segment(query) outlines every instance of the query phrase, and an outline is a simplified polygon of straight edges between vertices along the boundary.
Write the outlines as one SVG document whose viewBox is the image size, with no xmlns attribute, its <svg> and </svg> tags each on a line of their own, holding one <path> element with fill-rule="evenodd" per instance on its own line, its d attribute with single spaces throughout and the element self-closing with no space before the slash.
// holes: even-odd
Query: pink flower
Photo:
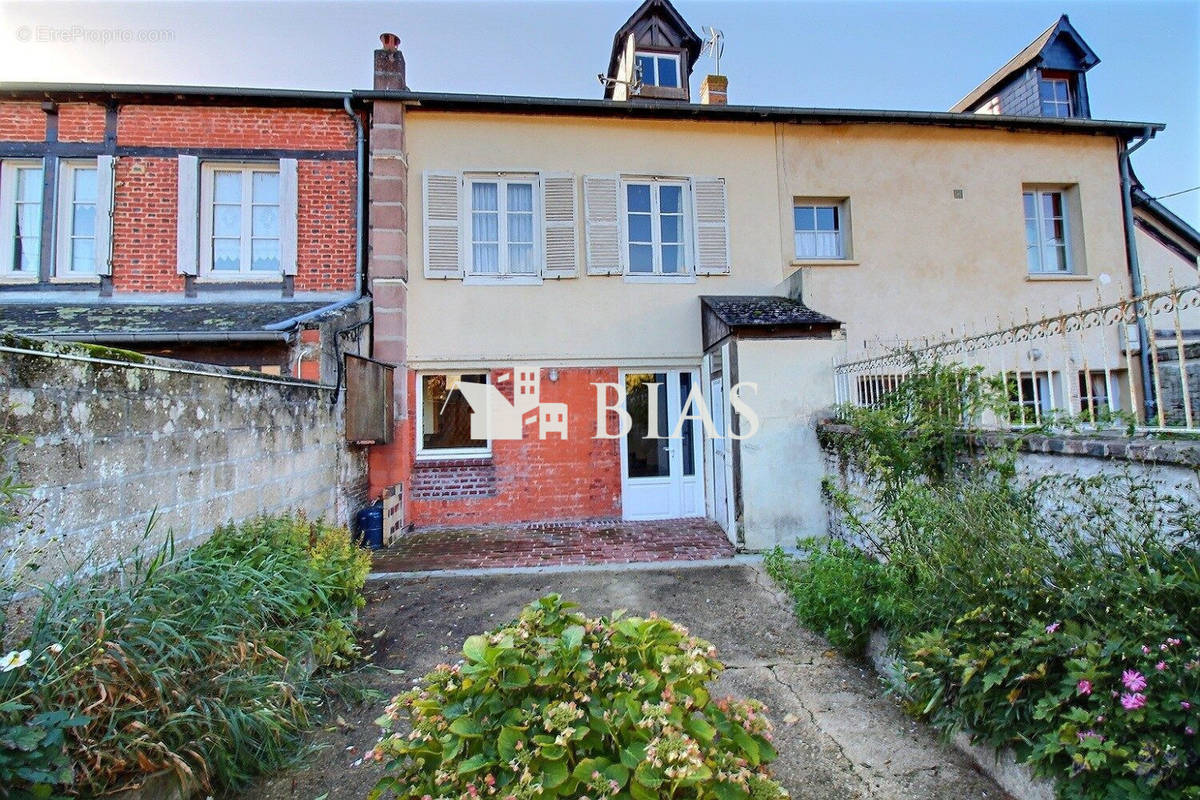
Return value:
<svg viewBox="0 0 1200 800">
<path fill-rule="evenodd" d="M 1160 645 L 1160 649 L 1161 651 L 1165 651 L 1168 649 L 1168 645 L 1165 643 L 1161 644 Z"/>
<path fill-rule="evenodd" d="M 1077 685 L 1077 693 L 1083 695 L 1090 695 L 1092 691 L 1092 685 L 1090 681 L 1086 680 L 1080 680 Z"/>
<path fill-rule="evenodd" d="M 1143 654 L 1149 654 L 1151 651 L 1149 647 L 1145 645 L 1143 645 L 1141 649 L 1142 649 Z"/>
<path fill-rule="evenodd" d="M 1061 627 L 1061 623 L 1057 621 L 1045 627 L 1046 634 L 1053 634 Z"/>
<path fill-rule="evenodd" d="M 1181 707 L 1185 710 L 1187 710 L 1191 708 L 1191 706 L 1190 702 L 1186 701 L 1180 701 L 1180 703 Z"/>
<path fill-rule="evenodd" d="M 1103 723 L 1105 719 L 1104 715 L 1100 715 L 1096 718 L 1097 723 Z"/>
<path fill-rule="evenodd" d="M 1177 638 L 1167 637 L 1166 644 L 1170 646 L 1177 646 L 1181 644 L 1181 640 Z"/>
<path fill-rule="evenodd" d="M 1087 738 L 1094 738 L 1102 742 L 1106 738 L 1093 730 L 1090 730 L 1077 733 L 1079 741 L 1082 742 Z"/>
<path fill-rule="evenodd" d="M 1146 678 L 1139 672 L 1135 670 L 1125 670 L 1122 675 L 1122 681 L 1126 688 L 1132 692 L 1139 692 L 1147 687 Z"/>
<path fill-rule="evenodd" d="M 1194 735 L 1194 730 L 1189 726 L 1185 728 L 1185 733 L 1190 736 L 1190 735 Z"/>
<path fill-rule="evenodd" d="M 1123 694 L 1120 699 L 1122 706 L 1127 710 L 1135 710 L 1143 707 L 1146 702 L 1146 695 L 1139 693 Z"/>
<path fill-rule="evenodd" d="M 1160 661 L 1156 663 L 1155 668 L 1158 671 L 1163 671 L 1166 669 L 1166 665 L 1165 661 Z"/>
</svg>

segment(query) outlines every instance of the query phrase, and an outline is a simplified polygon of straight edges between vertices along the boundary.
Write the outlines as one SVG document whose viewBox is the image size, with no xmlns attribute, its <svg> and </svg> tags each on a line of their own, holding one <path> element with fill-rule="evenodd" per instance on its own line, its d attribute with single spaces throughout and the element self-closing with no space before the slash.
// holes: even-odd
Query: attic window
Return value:
<svg viewBox="0 0 1200 800">
<path fill-rule="evenodd" d="M 668 88 L 680 88 L 680 59 L 678 55 L 640 52 L 636 56 L 636 63 L 641 75 L 641 82 L 646 85 Z"/>
<path fill-rule="evenodd" d="M 1043 74 L 1040 81 L 1039 90 L 1042 116 L 1049 117 L 1068 118 L 1074 116 L 1069 78 Z"/>
</svg>

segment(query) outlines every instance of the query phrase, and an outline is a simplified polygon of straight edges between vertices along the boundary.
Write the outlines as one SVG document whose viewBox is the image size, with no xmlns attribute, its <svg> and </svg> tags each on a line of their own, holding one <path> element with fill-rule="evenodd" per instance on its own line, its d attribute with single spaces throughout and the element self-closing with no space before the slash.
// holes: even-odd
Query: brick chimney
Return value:
<svg viewBox="0 0 1200 800">
<path fill-rule="evenodd" d="M 723 75 L 707 75 L 702 81 L 700 87 L 700 104 L 727 105 L 727 96 L 728 78 Z"/>
<path fill-rule="evenodd" d="M 380 35 L 381 47 L 374 52 L 374 90 L 406 90 L 405 62 L 403 54 L 399 49 L 400 40 L 398 36 L 392 33 L 384 33 Z"/>
</svg>

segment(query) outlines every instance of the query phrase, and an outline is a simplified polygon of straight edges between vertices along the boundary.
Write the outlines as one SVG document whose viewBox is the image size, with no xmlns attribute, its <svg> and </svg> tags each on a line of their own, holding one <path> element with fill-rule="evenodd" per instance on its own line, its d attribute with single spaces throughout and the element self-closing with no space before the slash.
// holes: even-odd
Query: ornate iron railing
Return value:
<svg viewBox="0 0 1200 800">
<path fill-rule="evenodd" d="M 977 422 L 988 427 L 1021 427 L 1060 421 L 1084 426 L 1131 425 L 1140 430 L 1200 432 L 1200 285 L 1178 287 L 1046 317 L 975 334 L 951 334 L 898 344 L 834 361 L 836 398 L 839 404 L 870 406 L 880 404 L 920 362 L 933 360 L 980 368 L 981 373 L 997 378 L 1011 401 L 1006 409 Z"/>
</svg>

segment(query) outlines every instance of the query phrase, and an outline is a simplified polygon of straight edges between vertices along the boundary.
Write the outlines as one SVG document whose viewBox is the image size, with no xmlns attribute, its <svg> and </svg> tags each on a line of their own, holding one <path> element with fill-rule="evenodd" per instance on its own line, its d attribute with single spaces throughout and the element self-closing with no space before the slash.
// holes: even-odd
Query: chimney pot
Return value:
<svg viewBox="0 0 1200 800">
<path fill-rule="evenodd" d="M 374 80 L 373 85 L 376 90 L 407 90 L 404 54 L 399 49 L 400 39 L 395 33 L 384 33 L 380 35 L 381 48 L 374 51 Z"/>
<path fill-rule="evenodd" d="M 723 75 L 707 75 L 702 81 L 700 87 L 700 103 L 712 105 L 727 105 L 727 98 L 728 78 Z"/>
</svg>

